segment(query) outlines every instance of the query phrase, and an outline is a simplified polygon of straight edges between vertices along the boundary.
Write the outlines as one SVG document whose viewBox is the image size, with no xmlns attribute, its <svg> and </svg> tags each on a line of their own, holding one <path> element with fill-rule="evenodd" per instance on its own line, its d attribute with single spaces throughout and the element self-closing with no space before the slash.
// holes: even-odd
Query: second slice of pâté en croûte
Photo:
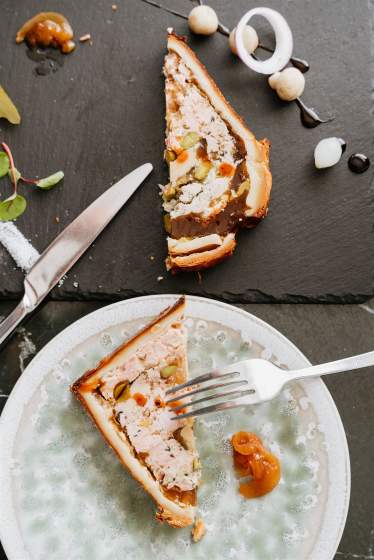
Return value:
<svg viewBox="0 0 374 560">
<path fill-rule="evenodd" d="M 184 270 L 199 270 L 212 266 L 233 253 L 236 243 L 236 233 L 239 227 L 253 227 L 267 214 L 271 185 L 271 175 L 269 169 L 269 144 L 267 140 L 257 141 L 253 134 L 224 97 L 220 90 L 184 39 L 170 32 L 168 36 L 168 50 L 164 66 L 166 105 L 166 141 L 165 158 L 169 166 L 169 183 L 161 187 L 168 247 L 167 268 L 173 271 Z"/>
</svg>

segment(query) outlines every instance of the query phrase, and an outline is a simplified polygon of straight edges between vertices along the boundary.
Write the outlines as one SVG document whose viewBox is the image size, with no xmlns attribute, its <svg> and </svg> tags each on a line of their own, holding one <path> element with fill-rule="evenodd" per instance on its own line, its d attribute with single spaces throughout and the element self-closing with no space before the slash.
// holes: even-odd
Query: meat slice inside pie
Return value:
<svg viewBox="0 0 374 560">
<path fill-rule="evenodd" d="M 209 267 L 233 253 L 236 243 L 235 238 L 238 227 L 253 227 L 266 215 L 271 187 L 271 176 L 268 163 L 269 144 L 267 140 L 258 141 L 230 105 L 197 57 L 182 38 L 170 32 L 168 38 L 168 50 L 164 66 L 166 105 L 166 141 L 165 158 L 169 167 L 169 183 L 161 188 L 163 202 L 165 227 L 168 233 L 168 250 L 167 267 L 172 270 L 197 270 Z"/>
<path fill-rule="evenodd" d="M 117 349 L 112 355 L 106 358 L 93 370 L 86 373 L 72 385 L 72 390 L 89 413 L 107 441 L 133 476 L 155 500 L 158 506 L 157 518 L 175 527 L 184 527 L 194 522 L 197 488 L 200 481 L 201 473 L 191 420 L 174 420 L 176 415 L 172 407 L 165 404 L 167 389 L 186 380 L 188 376 L 186 345 L 186 329 L 182 322 L 185 302 L 183 297 L 175 305 L 165 311 L 137 335 Z"/>
</svg>

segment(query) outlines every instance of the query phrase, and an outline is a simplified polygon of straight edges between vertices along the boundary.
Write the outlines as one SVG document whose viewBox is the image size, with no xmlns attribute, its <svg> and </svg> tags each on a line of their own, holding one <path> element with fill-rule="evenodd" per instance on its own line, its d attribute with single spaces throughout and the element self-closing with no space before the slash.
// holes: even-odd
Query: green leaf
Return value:
<svg viewBox="0 0 374 560">
<path fill-rule="evenodd" d="M 14 220 L 20 216 L 25 211 L 27 204 L 25 198 L 20 195 L 15 195 L 17 196 L 13 198 L 11 197 L 4 201 L 0 202 L 0 221 L 9 221 Z"/>
<path fill-rule="evenodd" d="M 15 176 L 16 182 L 17 184 L 19 180 L 21 177 L 21 173 L 17 170 L 19 169 L 14 168 L 14 174 Z M 11 169 L 8 170 L 8 175 L 12 182 L 13 182 L 13 175 Z"/>
<path fill-rule="evenodd" d="M 64 178 L 64 174 L 61 170 L 51 175 L 36 182 L 36 186 L 43 189 L 49 189 L 53 187 Z"/>
<path fill-rule="evenodd" d="M 10 164 L 8 156 L 5 152 L 1 151 L 0 154 L 0 177 L 2 177 L 6 175 L 9 169 Z"/>
<path fill-rule="evenodd" d="M 22 121 L 18 111 L 16 107 L 10 98 L 2 87 L 0 85 L 0 118 L 5 118 L 13 124 L 18 124 Z"/>
</svg>

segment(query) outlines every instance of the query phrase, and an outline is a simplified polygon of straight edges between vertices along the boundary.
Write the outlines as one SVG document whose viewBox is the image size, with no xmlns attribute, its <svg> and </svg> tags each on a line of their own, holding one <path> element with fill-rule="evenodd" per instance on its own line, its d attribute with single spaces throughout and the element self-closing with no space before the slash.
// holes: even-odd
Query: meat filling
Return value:
<svg viewBox="0 0 374 560">
<path fill-rule="evenodd" d="M 138 350 L 124 365 L 109 372 L 101 379 L 100 394 L 112 404 L 114 415 L 127 437 L 137 455 L 165 489 L 186 492 L 197 488 L 201 476 L 198 458 L 193 439 L 185 446 L 178 436 L 185 426 L 189 426 L 189 420 L 173 420 L 175 413 L 172 407 L 165 405 L 167 388 L 179 382 L 184 365 L 186 337 L 185 328 L 180 324 L 172 326 L 164 333 Z"/>
<path fill-rule="evenodd" d="M 169 232 L 173 238 L 204 236 L 211 233 L 225 234 L 236 229 L 244 217 L 246 208 L 246 199 L 250 186 L 248 175 L 244 159 L 246 155 L 244 144 L 232 134 L 227 124 L 216 111 L 206 96 L 195 83 L 191 72 L 176 53 L 169 53 L 165 59 L 164 72 L 166 80 L 167 123 L 166 156 L 170 170 L 170 184 L 161 187 L 165 211 L 170 215 L 169 224 Z"/>
</svg>

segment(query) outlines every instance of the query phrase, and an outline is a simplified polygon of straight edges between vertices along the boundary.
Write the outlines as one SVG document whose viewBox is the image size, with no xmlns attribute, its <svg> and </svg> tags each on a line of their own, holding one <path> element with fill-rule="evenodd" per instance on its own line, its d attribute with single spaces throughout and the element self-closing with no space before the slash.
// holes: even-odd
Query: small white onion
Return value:
<svg viewBox="0 0 374 560">
<path fill-rule="evenodd" d="M 219 22 L 216 12 L 210 7 L 206 5 L 200 5 L 193 8 L 190 13 L 188 17 L 188 24 L 191 31 L 196 34 L 205 35 L 212 35 L 217 31 Z"/>
<path fill-rule="evenodd" d="M 247 66 L 258 73 L 267 74 L 273 74 L 286 66 L 292 56 L 293 46 L 293 38 L 291 30 L 285 18 L 278 12 L 270 8 L 263 7 L 259 7 L 250 10 L 242 17 L 237 26 L 235 37 L 236 47 L 240 58 Z M 263 61 L 257 60 L 250 54 L 246 50 L 244 38 L 244 30 L 246 25 L 254 15 L 261 15 L 268 21 L 273 28 L 275 34 L 276 46 L 273 55 L 268 59 Z"/>
<path fill-rule="evenodd" d="M 258 34 L 254 28 L 249 25 L 245 25 L 243 32 L 243 38 L 245 47 L 248 53 L 251 54 L 257 49 L 259 42 Z M 233 54 L 238 55 L 235 39 L 236 27 L 231 32 L 229 38 L 229 42 L 230 48 Z"/>
<path fill-rule="evenodd" d="M 286 68 L 280 72 L 277 72 L 269 77 L 268 82 L 271 88 L 275 90 L 280 98 L 285 101 L 292 101 L 301 96 L 305 87 L 305 78 L 301 71 L 296 68 L 290 68 Z"/>
<path fill-rule="evenodd" d="M 319 142 L 315 148 L 314 152 L 315 168 L 320 169 L 331 167 L 338 163 L 341 158 L 345 144 L 343 140 L 339 138 L 333 137 L 323 139 Z"/>
</svg>

